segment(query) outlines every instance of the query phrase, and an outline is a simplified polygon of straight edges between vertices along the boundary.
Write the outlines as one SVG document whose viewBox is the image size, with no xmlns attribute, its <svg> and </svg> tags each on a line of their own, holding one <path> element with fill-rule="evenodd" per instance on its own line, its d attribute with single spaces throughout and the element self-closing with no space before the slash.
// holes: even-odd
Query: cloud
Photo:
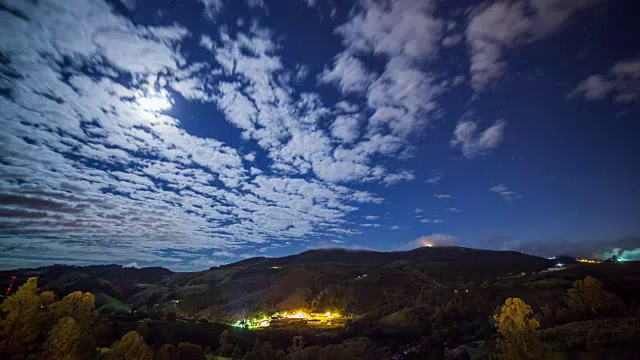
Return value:
<svg viewBox="0 0 640 360">
<path fill-rule="evenodd" d="M 206 35 L 202 35 L 201 38 L 200 42 L 200 46 L 204 47 L 205 49 L 212 50 L 214 46 L 214 43 L 210 36 Z"/>
<path fill-rule="evenodd" d="M 211 255 L 211 256 L 216 257 L 237 257 L 237 255 L 231 252 L 227 251 L 214 251 Z"/>
<path fill-rule="evenodd" d="M 308 6 L 306 7 L 312 8 L 318 5 L 318 0 L 299 0 L 306 5 Z"/>
<path fill-rule="evenodd" d="M 120 0 L 121 3 L 130 11 L 134 10 L 137 6 L 138 0 Z"/>
<path fill-rule="evenodd" d="M 170 35 L 165 42 L 162 38 L 155 37 L 151 37 L 147 34 L 133 33 L 128 29 L 113 29 L 107 30 L 96 28 L 92 38 L 98 50 L 105 57 L 116 67 L 132 73 L 157 73 L 167 69 L 172 70 L 176 70 L 180 63 L 184 61 L 183 57 L 172 48 L 171 44 L 188 34 L 185 28 L 175 27 L 164 30 L 164 36 Z"/>
<path fill-rule="evenodd" d="M 420 222 L 422 223 L 431 224 L 435 224 L 444 223 L 444 221 L 439 219 L 421 219 Z"/>
<path fill-rule="evenodd" d="M 369 1 L 361 3 L 361 11 L 357 12 L 349 22 L 337 28 L 337 32 L 343 36 L 343 42 L 352 50 L 378 53 L 393 56 L 400 55 L 412 59 L 419 59 L 425 57 L 432 56 L 436 50 L 443 26 L 443 22 L 432 15 L 436 7 L 433 1 L 423 1 L 399 0 L 387 4 L 379 2 Z"/>
<path fill-rule="evenodd" d="M 335 58 L 332 69 L 326 69 L 317 77 L 321 83 L 331 83 L 336 84 L 343 93 L 363 93 L 375 79 L 376 75 L 369 72 L 360 60 L 347 52 L 342 52 Z"/>
<path fill-rule="evenodd" d="M 223 0 L 196 0 L 200 3 L 204 5 L 204 15 L 207 19 L 211 20 L 215 20 L 217 16 L 221 13 L 224 6 Z"/>
<path fill-rule="evenodd" d="M 260 8 L 264 9 L 266 5 L 264 0 L 247 0 L 247 6 L 250 8 Z"/>
<path fill-rule="evenodd" d="M 419 237 L 418 239 L 412 241 L 408 244 L 408 248 L 430 247 L 447 246 L 452 246 L 458 242 L 458 238 L 452 235 L 437 233 L 433 234 Z"/>
<path fill-rule="evenodd" d="M 445 200 L 449 199 L 453 199 L 455 197 L 450 194 L 445 194 L 441 193 L 439 194 L 434 194 L 433 196 L 438 199 L 445 199 Z"/>
<path fill-rule="evenodd" d="M 618 259 L 622 259 L 624 261 L 640 261 L 640 247 L 628 250 L 624 250 L 620 248 L 613 248 L 612 250 L 604 252 L 602 258 L 607 259 L 611 258 L 615 255 Z"/>
<path fill-rule="evenodd" d="M 379 216 L 371 215 L 369 215 L 364 217 L 366 218 L 364 219 L 369 220 L 375 220 L 379 218 Z"/>
<path fill-rule="evenodd" d="M 466 37 L 471 59 L 470 70 L 472 87 L 477 93 L 492 87 L 505 73 L 507 64 L 504 58 L 504 52 L 508 49 L 517 47 L 543 38 L 560 30 L 568 21 L 572 17 L 582 11 L 604 0 L 577 0 L 573 1 L 553 0 L 522 0 L 518 1 L 498 1 L 488 6 L 484 6 L 471 13 L 466 31 Z"/>
<path fill-rule="evenodd" d="M 298 82 L 304 81 L 307 77 L 308 76 L 310 71 L 308 66 L 303 64 L 298 64 L 297 66 L 296 64 L 294 79 Z"/>
<path fill-rule="evenodd" d="M 443 46 L 453 46 L 463 39 L 456 24 L 440 19 L 436 1 L 359 1 L 346 20 L 334 29 L 342 45 L 317 78 L 318 64 L 305 64 L 289 57 L 283 36 L 254 22 L 237 26 L 235 19 L 228 28 L 222 22 L 225 0 L 200 0 L 204 17 L 221 25 L 192 30 L 180 25 L 147 27 L 114 10 L 112 1 L 13 1 L 12 12 L 4 11 L 0 29 L 13 36 L 0 38 L 3 77 L 0 81 L 1 126 L 0 205 L 3 264 L 102 263 L 117 260 L 124 264 L 134 262 L 142 266 L 170 262 L 175 269 L 209 266 L 290 245 L 303 238 L 326 242 L 331 238 L 352 236 L 381 224 L 353 222 L 362 206 L 381 204 L 385 199 L 364 187 L 388 186 L 416 179 L 412 170 L 394 166 L 393 160 L 412 157 L 416 139 L 444 114 L 439 97 L 468 79 L 463 75 L 447 76 L 436 64 Z M 476 121 L 459 121 L 451 144 L 469 158 L 485 154 L 500 143 L 505 124 L 502 120 L 482 131 Z M 523 34 L 541 34 L 566 22 L 574 6 L 545 1 L 524 8 L 547 16 L 548 24 L 533 23 Z M 489 37 L 469 38 L 469 30 L 463 35 L 476 57 L 480 56 Z M 216 127 L 204 136 L 192 127 L 191 105 L 207 110 L 197 116 L 201 128 Z M 496 63 L 502 62 L 502 48 L 521 41 L 506 39 L 497 46 Z M 265 7 L 262 0 L 247 0 L 247 7 Z M 437 184 L 442 174 L 434 172 L 426 183 Z M 610 74 L 629 74 L 624 63 Z M 318 92 L 309 79 L 325 84 Z M 300 1 L 314 8 L 318 1 Z"/>
<path fill-rule="evenodd" d="M 438 184 L 442 179 L 442 173 L 438 171 L 432 171 L 431 175 L 425 182 L 429 184 L 434 185 Z"/>
<path fill-rule="evenodd" d="M 488 87 L 505 72 L 506 65 L 502 57 L 503 48 L 510 47 L 523 40 L 531 29 L 531 22 L 525 15 L 525 2 L 512 2 L 500 1 L 473 14 L 469 21 L 466 31 L 467 42 L 471 53 L 471 61 L 470 70 L 472 87 L 477 91 L 481 91 Z"/>
<path fill-rule="evenodd" d="M 365 98 L 368 112 L 367 134 L 385 134 L 389 132 L 400 141 L 415 135 L 423 131 L 430 119 L 442 114 L 436 99 L 447 90 L 436 75 L 426 70 L 423 64 L 434 60 L 437 55 L 444 22 L 434 16 L 435 4 L 431 1 L 420 1 L 402 0 L 388 3 L 365 1 L 358 3 L 351 18 L 345 23 L 336 28 L 335 32 L 341 36 L 344 48 L 335 58 L 331 67 L 324 70 L 319 78 L 321 83 L 334 83 L 342 92 Z M 394 150 L 399 151 L 406 147 L 404 144 Z"/>
<path fill-rule="evenodd" d="M 416 208 L 414 211 L 415 214 L 419 214 L 424 212 L 424 210 L 420 208 Z"/>
<path fill-rule="evenodd" d="M 508 201 L 510 202 L 521 198 L 522 196 L 523 195 L 517 193 L 512 190 L 507 186 L 502 184 L 500 184 L 490 188 L 490 191 L 495 193 L 499 195 L 503 200 Z"/>
<path fill-rule="evenodd" d="M 458 44 L 463 38 L 463 36 L 459 34 L 452 34 L 454 35 L 449 35 L 443 38 L 442 41 L 442 46 L 447 47 L 452 47 Z"/>
<path fill-rule="evenodd" d="M 464 75 L 458 75 L 453 79 L 452 84 L 452 86 L 458 86 L 464 83 L 466 79 Z"/>
<path fill-rule="evenodd" d="M 627 256 L 626 260 L 638 260 L 638 252 L 640 248 L 640 237 L 636 236 L 579 241 L 563 239 L 550 239 L 530 241 L 506 241 L 502 242 L 498 249 L 503 250 L 513 250 L 529 254 L 547 257 L 560 255 L 564 255 L 594 259 L 605 259 L 617 254 Z"/>
<path fill-rule="evenodd" d="M 318 94 L 293 91 L 294 84 L 280 76 L 285 70 L 271 33 L 254 25 L 247 33 L 229 34 L 220 30 L 216 38 L 201 36 L 202 47 L 215 54 L 207 62 L 188 63 L 183 44 L 190 33 L 179 25 L 158 27 L 136 25 L 101 1 L 61 4 L 53 0 L 14 3 L 17 15 L 5 12 L 0 29 L 15 36 L 0 38 L 0 50 L 7 59 L 5 68 L 17 76 L 2 79 L 2 87 L 10 92 L 0 97 L 2 133 L 0 195 L 2 253 L 0 260 L 4 265 L 68 263 L 91 264 L 110 262 L 168 265 L 176 270 L 221 263 L 206 256 L 234 259 L 231 254 L 253 253 L 287 241 L 330 234 L 357 235 L 359 226 L 346 221 L 347 215 L 358 210 L 362 203 L 380 204 L 384 199 L 370 192 L 354 189 L 338 182 L 389 182 L 394 175 L 401 180 L 413 175 L 402 171 L 395 174 L 376 162 L 400 149 L 399 139 L 385 135 L 369 136 L 347 149 L 337 143 L 318 123 L 335 115 L 334 110 L 325 106 Z M 190 133 L 183 126 L 182 112 L 169 112 L 178 93 L 188 100 L 219 107 L 227 123 L 243 132 L 236 143 Z M 237 150 L 250 142 L 251 153 Z M 357 107 L 341 105 L 346 112 Z"/>
<path fill-rule="evenodd" d="M 271 167 L 288 173 L 308 174 L 312 173 L 323 181 L 342 183 L 357 181 L 384 181 L 387 185 L 393 181 L 412 180 L 408 171 L 390 172 L 381 165 L 370 166 L 371 158 L 377 155 L 389 156 L 400 149 L 399 140 L 389 136 L 371 135 L 349 148 L 338 146 L 320 126 L 321 121 L 330 117 L 333 112 L 324 105 L 320 96 L 313 93 L 301 93 L 299 102 L 290 83 L 283 84 L 278 74 L 284 70 L 281 59 L 275 52 L 277 47 L 268 30 L 253 28 L 251 35 L 239 34 L 234 38 L 224 30 L 220 35 L 221 39 L 220 45 L 212 49 L 225 77 L 232 77 L 234 81 L 226 80 L 216 87 L 220 90 L 214 98 L 228 120 L 242 131 L 244 138 L 256 141 L 274 163 Z M 348 123 L 355 121 L 352 114 L 351 119 L 339 118 L 333 129 L 333 135 L 345 142 L 355 140 L 355 125 Z"/>
<path fill-rule="evenodd" d="M 370 85 L 367 95 L 367 102 L 370 108 L 374 109 L 374 113 L 369 119 L 369 126 L 371 131 L 380 132 L 388 129 L 394 135 L 402 138 L 406 138 L 421 132 L 426 126 L 431 118 L 435 117 L 440 108 L 436 101 L 439 96 L 444 93 L 445 89 L 441 84 L 437 82 L 433 74 L 422 71 L 414 66 L 405 57 L 395 57 L 388 62 L 383 73 Z"/>
<path fill-rule="evenodd" d="M 452 213 L 458 213 L 462 211 L 461 209 L 454 207 L 449 207 L 451 208 L 447 208 L 446 210 Z"/>
<path fill-rule="evenodd" d="M 491 126 L 483 130 L 478 130 L 478 123 L 472 120 L 463 120 L 459 121 L 454 131 L 454 138 L 450 141 L 450 145 L 455 148 L 459 148 L 464 156 L 469 159 L 484 155 L 491 150 L 497 147 L 501 141 L 506 123 L 504 120 L 498 120 Z"/>
<path fill-rule="evenodd" d="M 412 171 L 406 170 L 402 170 L 401 172 L 397 173 L 389 174 L 384 177 L 382 181 L 384 184 L 388 186 L 396 184 L 400 182 L 407 181 L 411 181 L 415 179 L 415 176 Z"/>
<path fill-rule="evenodd" d="M 355 115 L 349 114 L 347 115 L 338 115 L 333 122 L 331 126 L 331 133 L 333 137 L 345 143 L 351 143 L 358 139 L 360 132 L 360 116 L 356 114 Z"/>
<path fill-rule="evenodd" d="M 632 103 L 640 98 L 640 58 L 621 61 L 613 65 L 607 74 L 603 75 L 596 74 L 588 77 L 577 85 L 567 96 L 569 99 L 582 98 L 593 101 L 598 100 L 602 100 L 611 96 L 614 103 Z"/>
<path fill-rule="evenodd" d="M 391 230 L 395 230 L 393 231 L 397 230 L 400 230 L 401 228 L 400 226 L 394 225 L 395 226 L 391 226 L 390 229 Z"/>
<path fill-rule="evenodd" d="M 375 228 L 380 227 L 380 224 L 374 223 L 364 223 L 359 225 L 362 227 L 371 227 Z"/>
</svg>

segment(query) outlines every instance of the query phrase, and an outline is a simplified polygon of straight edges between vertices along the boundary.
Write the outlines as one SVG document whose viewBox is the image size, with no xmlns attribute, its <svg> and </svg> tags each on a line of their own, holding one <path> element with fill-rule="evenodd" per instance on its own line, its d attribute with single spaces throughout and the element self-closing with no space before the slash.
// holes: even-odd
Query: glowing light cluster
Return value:
<svg viewBox="0 0 640 360">
<path fill-rule="evenodd" d="M 435 245 L 432 242 L 423 240 L 422 243 L 423 247 L 432 247 Z"/>
<path fill-rule="evenodd" d="M 284 317 L 287 318 L 291 318 L 306 319 L 308 316 L 305 312 L 299 311 L 298 312 L 290 314 L 287 314 L 287 312 L 284 312 Z"/>
<path fill-rule="evenodd" d="M 271 315 L 271 317 L 264 316 L 259 318 L 255 318 L 240 320 L 236 321 L 232 326 L 250 329 L 264 328 L 271 326 L 274 321 L 279 322 L 285 320 L 303 320 L 307 323 L 318 325 L 323 323 L 329 325 L 333 324 L 334 320 L 342 316 L 338 313 L 328 311 L 323 313 L 311 313 L 301 310 L 295 310 L 293 311 L 286 311 L 282 313 L 277 312 Z"/>
<path fill-rule="evenodd" d="M 575 260 L 581 263 L 585 263 L 598 264 L 603 262 L 598 260 L 593 260 L 581 258 Z"/>
</svg>

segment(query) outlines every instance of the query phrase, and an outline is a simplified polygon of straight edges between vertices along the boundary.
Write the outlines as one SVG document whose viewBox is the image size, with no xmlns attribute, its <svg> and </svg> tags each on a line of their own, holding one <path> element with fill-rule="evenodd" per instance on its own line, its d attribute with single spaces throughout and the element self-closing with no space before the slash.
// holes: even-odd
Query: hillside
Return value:
<svg viewBox="0 0 640 360">
<path fill-rule="evenodd" d="M 115 265 L 81 267 L 60 265 L 40 268 L 0 272 L 0 279 L 17 275 L 15 288 L 31 276 L 38 276 L 41 289 L 55 291 L 59 298 L 72 291 L 89 291 L 95 293 L 97 307 L 106 320 L 106 333 L 100 336 L 101 344 L 110 344 L 129 330 L 141 330 L 149 344 L 176 343 L 186 341 L 214 348 L 226 328 L 232 342 L 244 349 L 251 349 L 257 337 L 277 349 L 288 349 L 294 336 L 302 335 L 310 351 L 330 351 L 340 346 L 364 346 L 371 355 L 374 348 L 385 354 L 374 359 L 388 359 L 390 353 L 405 354 L 404 359 L 440 358 L 449 351 L 460 351 L 478 359 L 487 359 L 495 348 L 495 326 L 490 319 L 507 298 L 520 298 L 532 307 L 543 328 L 538 335 L 545 340 L 547 350 L 568 354 L 575 358 L 607 353 L 622 359 L 637 353 L 637 304 L 640 299 L 640 262 L 567 265 L 559 271 L 546 271 L 555 261 L 513 252 L 490 251 L 453 247 L 441 247 L 389 253 L 338 249 L 315 250 L 280 258 L 253 258 L 203 271 L 177 273 L 161 268 L 134 269 Z M 617 297 L 605 314 L 583 317 L 567 308 L 567 292 L 575 282 L 594 275 Z M 304 314 L 305 321 L 296 321 L 296 314 Z M 617 329 L 621 327 L 630 329 L 622 336 Z M 259 324 L 268 319 L 272 321 L 262 328 Z"/>
<path fill-rule="evenodd" d="M 321 307 L 336 308 L 358 314 L 365 314 L 378 305 L 370 299 L 387 299 L 386 288 L 403 296 L 415 296 L 424 286 L 442 288 L 456 278 L 469 280 L 525 272 L 535 272 L 553 265 L 549 260 L 514 252 L 493 251 L 454 247 L 435 247 L 396 252 L 379 252 L 359 250 L 329 249 L 307 251 L 300 254 L 278 258 L 253 258 L 199 272 L 175 273 L 163 268 L 127 268 L 115 265 L 78 267 L 59 265 L 34 269 L 0 272 L 0 278 L 7 278 L 14 274 L 23 280 L 29 276 L 38 275 L 43 289 L 51 289 L 62 295 L 75 290 L 90 291 L 96 294 L 99 307 L 106 312 L 153 311 L 173 311 L 186 318 L 203 318 L 214 321 L 227 321 L 261 311 L 280 309 Z"/>
</svg>

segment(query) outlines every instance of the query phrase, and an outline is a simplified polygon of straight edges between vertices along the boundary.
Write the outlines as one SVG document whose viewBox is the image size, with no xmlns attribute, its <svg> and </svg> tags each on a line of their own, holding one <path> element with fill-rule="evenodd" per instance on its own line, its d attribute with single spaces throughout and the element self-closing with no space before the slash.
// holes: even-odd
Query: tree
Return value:
<svg viewBox="0 0 640 360">
<path fill-rule="evenodd" d="M 174 345 L 172 344 L 163 344 L 155 354 L 153 359 L 156 360 L 171 360 L 175 359 L 176 353 L 176 349 Z"/>
<path fill-rule="evenodd" d="M 367 359 L 370 354 L 372 353 L 375 348 L 375 344 L 370 340 L 366 337 L 355 337 L 357 338 L 348 339 L 342 343 L 342 351 L 343 359 Z"/>
<path fill-rule="evenodd" d="M 555 322 L 556 318 L 554 310 L 549 304 L 545 304 L 541 309 L 543 322 L 545 327 L 547 327 L 552 326 Z"/>
<path fill-rule="evenodd" d="M 267 355 L 265 351 L 265 348 L 260 341 L 260 339 L 256 337 L 256 342 L 253 343 L 253 348 L 251 351 L 251 355 L 249 358 L 252 360 L 267 360 Z M 245 357 L 247 357 L 246 354 Z"/>
<path fill-rule="evenodd" d="M 234 349 L 234 346 L 228 342 L 229 335 L 229 331 L 228 330 L 224 330 L 221 335 L 219 341 L 220 347 L 216 350 L 216 354 L 219 356 L 226 357 L 230 356 L 230 355 Z"/>
<path fill-rule="evenodd" d="M 287 357 L 287 355 L 285 351 L 281 349 L 279 349 L 271 352 L 270 357 L 270 359 L 275 360 L 285 360 Z"/>
<path fill-rule="evenodd" d="M 149 324 L 145 321 L 145 322 L 140 323 L 136 329 L 136 333 L 137 331 L 143 339 L 148 340 L 150 335 L 150 328 Z"/>
<path fill-rule="evenodd" d="M 620 299 L 614 294 L 607 291 L 602 288 L 602 283 L 595 278 L 588 276 L 582 280 L 578 280 L 574 283 L 572 288 L 568 290 L 567 302 L 569 307 L 575 311 L 580 315 L 586 317 L 597 317 L 607 315 L 617 305 L 621 303 Z"/>
<path fill-rule="evenodd" d="M 244 354 L 244 353 L 240 347 L 236 346 L 235 347 L 230 357 L 233 359 L 242 359 Z"/>
<path fill-rule="evenodd" d="M 95 359 L 97 354 L 95 344 L 92 337 L 81 331 L 75 320 L 70 317 L 63 317 L 53 328 L 50 332 L 45 347 L 43 358 L 54 360 L 78 360 Z"/>
<path fill-rule="evenodd" d="M 520 298 L 508 298 L 494 317 L 499 336 L 497 346 L 498 358 L 502 360 L 542 359 L 542 344 L 536 335 L 535 330 L 540 327 L 540 323 L 536 319 L 532 318 L 533 309 Z"/>
<path fill-rule="evenodd" d="M 292 338 L 292 346 L 288 348 L 289 355 L 288 357 L 293 360 L 300 360 L 304 359 L 304 354 L 303 352 L 305 344 L 304 338 L 301 336 L 296 336 Z"/>
<path fill-rule="evenodd" d="M 166 319 L 170 324 L 174 324 L 177 321 L 177 317 L 175 312 L 170 312 L 166 314 Z"/>
<path fill-rule="evenodd" d="M 51 314 L 56 320 L 65 317 L 71 317 L 76 321 L 78 325 L 87 329 L 91 329 L 99 317 L 95 311 L 95 296 L 89 292 L 82 293 L 81 291 L 76 291 L 67 295 L 61 300 L 50 305 L 49 310 Z"/>
<path fill-rule="evenodd" d="M 186 342 L 182 342 L 178 344 L 176 355 L 176 360 L 205 360 L 203 349 L 200 345 L 193 344 Z"/>
<path fill-rule="evenodd" d="M 53 292 L 43 292 L 38 295 L 37 278 L 33 277 L 28 279 L 26 283 L 19 287 L 17 291 L 2 302 L 0 306 L 0 311 L 6 315 L 0 321 L 0 358 L 9 357 L 10 354 L 23 353 L 26 355 L 29 353 L 31 345 L 35 343 L 44 342 L 44 339 L 50 327 L 45 307 L 53 301 Z"/>
<path fill-rule="evenodd" d="M 109 360 L 151 360 L 152 355 L 148 347 L 144 342 L 141 336 L 135 331 L 130 331 L 112 345 L 111 349 L 106 358 Z"/>
</svg>

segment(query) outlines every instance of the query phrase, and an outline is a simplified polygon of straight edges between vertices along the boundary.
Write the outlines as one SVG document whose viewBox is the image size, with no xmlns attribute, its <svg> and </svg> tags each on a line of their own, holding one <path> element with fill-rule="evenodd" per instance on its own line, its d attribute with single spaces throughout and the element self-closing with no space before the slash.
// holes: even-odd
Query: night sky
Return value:
<svg viewBox="0 0 640 360">
<path fill-rule="evenodd" d="M 640 259 L 640 22 L 640 3 L 636 0 L 537 0 L 489 1 L 400 0 L 390 1 L 284 0 L 103 1 L 75 0 L 0 0 L 0 268 L 31 267 L 61 263 L 78 265 L 112 263 L 134 266 L 160 265 L 175 270 L 198 270 L 255 256 L 282 256 L 314 248 L 338 247 L 387 251 L 411 249 L 424 243 L 513 250 L 546 256 L 562 253 L 599 258 L 613 254 Z"/>
</svg>

